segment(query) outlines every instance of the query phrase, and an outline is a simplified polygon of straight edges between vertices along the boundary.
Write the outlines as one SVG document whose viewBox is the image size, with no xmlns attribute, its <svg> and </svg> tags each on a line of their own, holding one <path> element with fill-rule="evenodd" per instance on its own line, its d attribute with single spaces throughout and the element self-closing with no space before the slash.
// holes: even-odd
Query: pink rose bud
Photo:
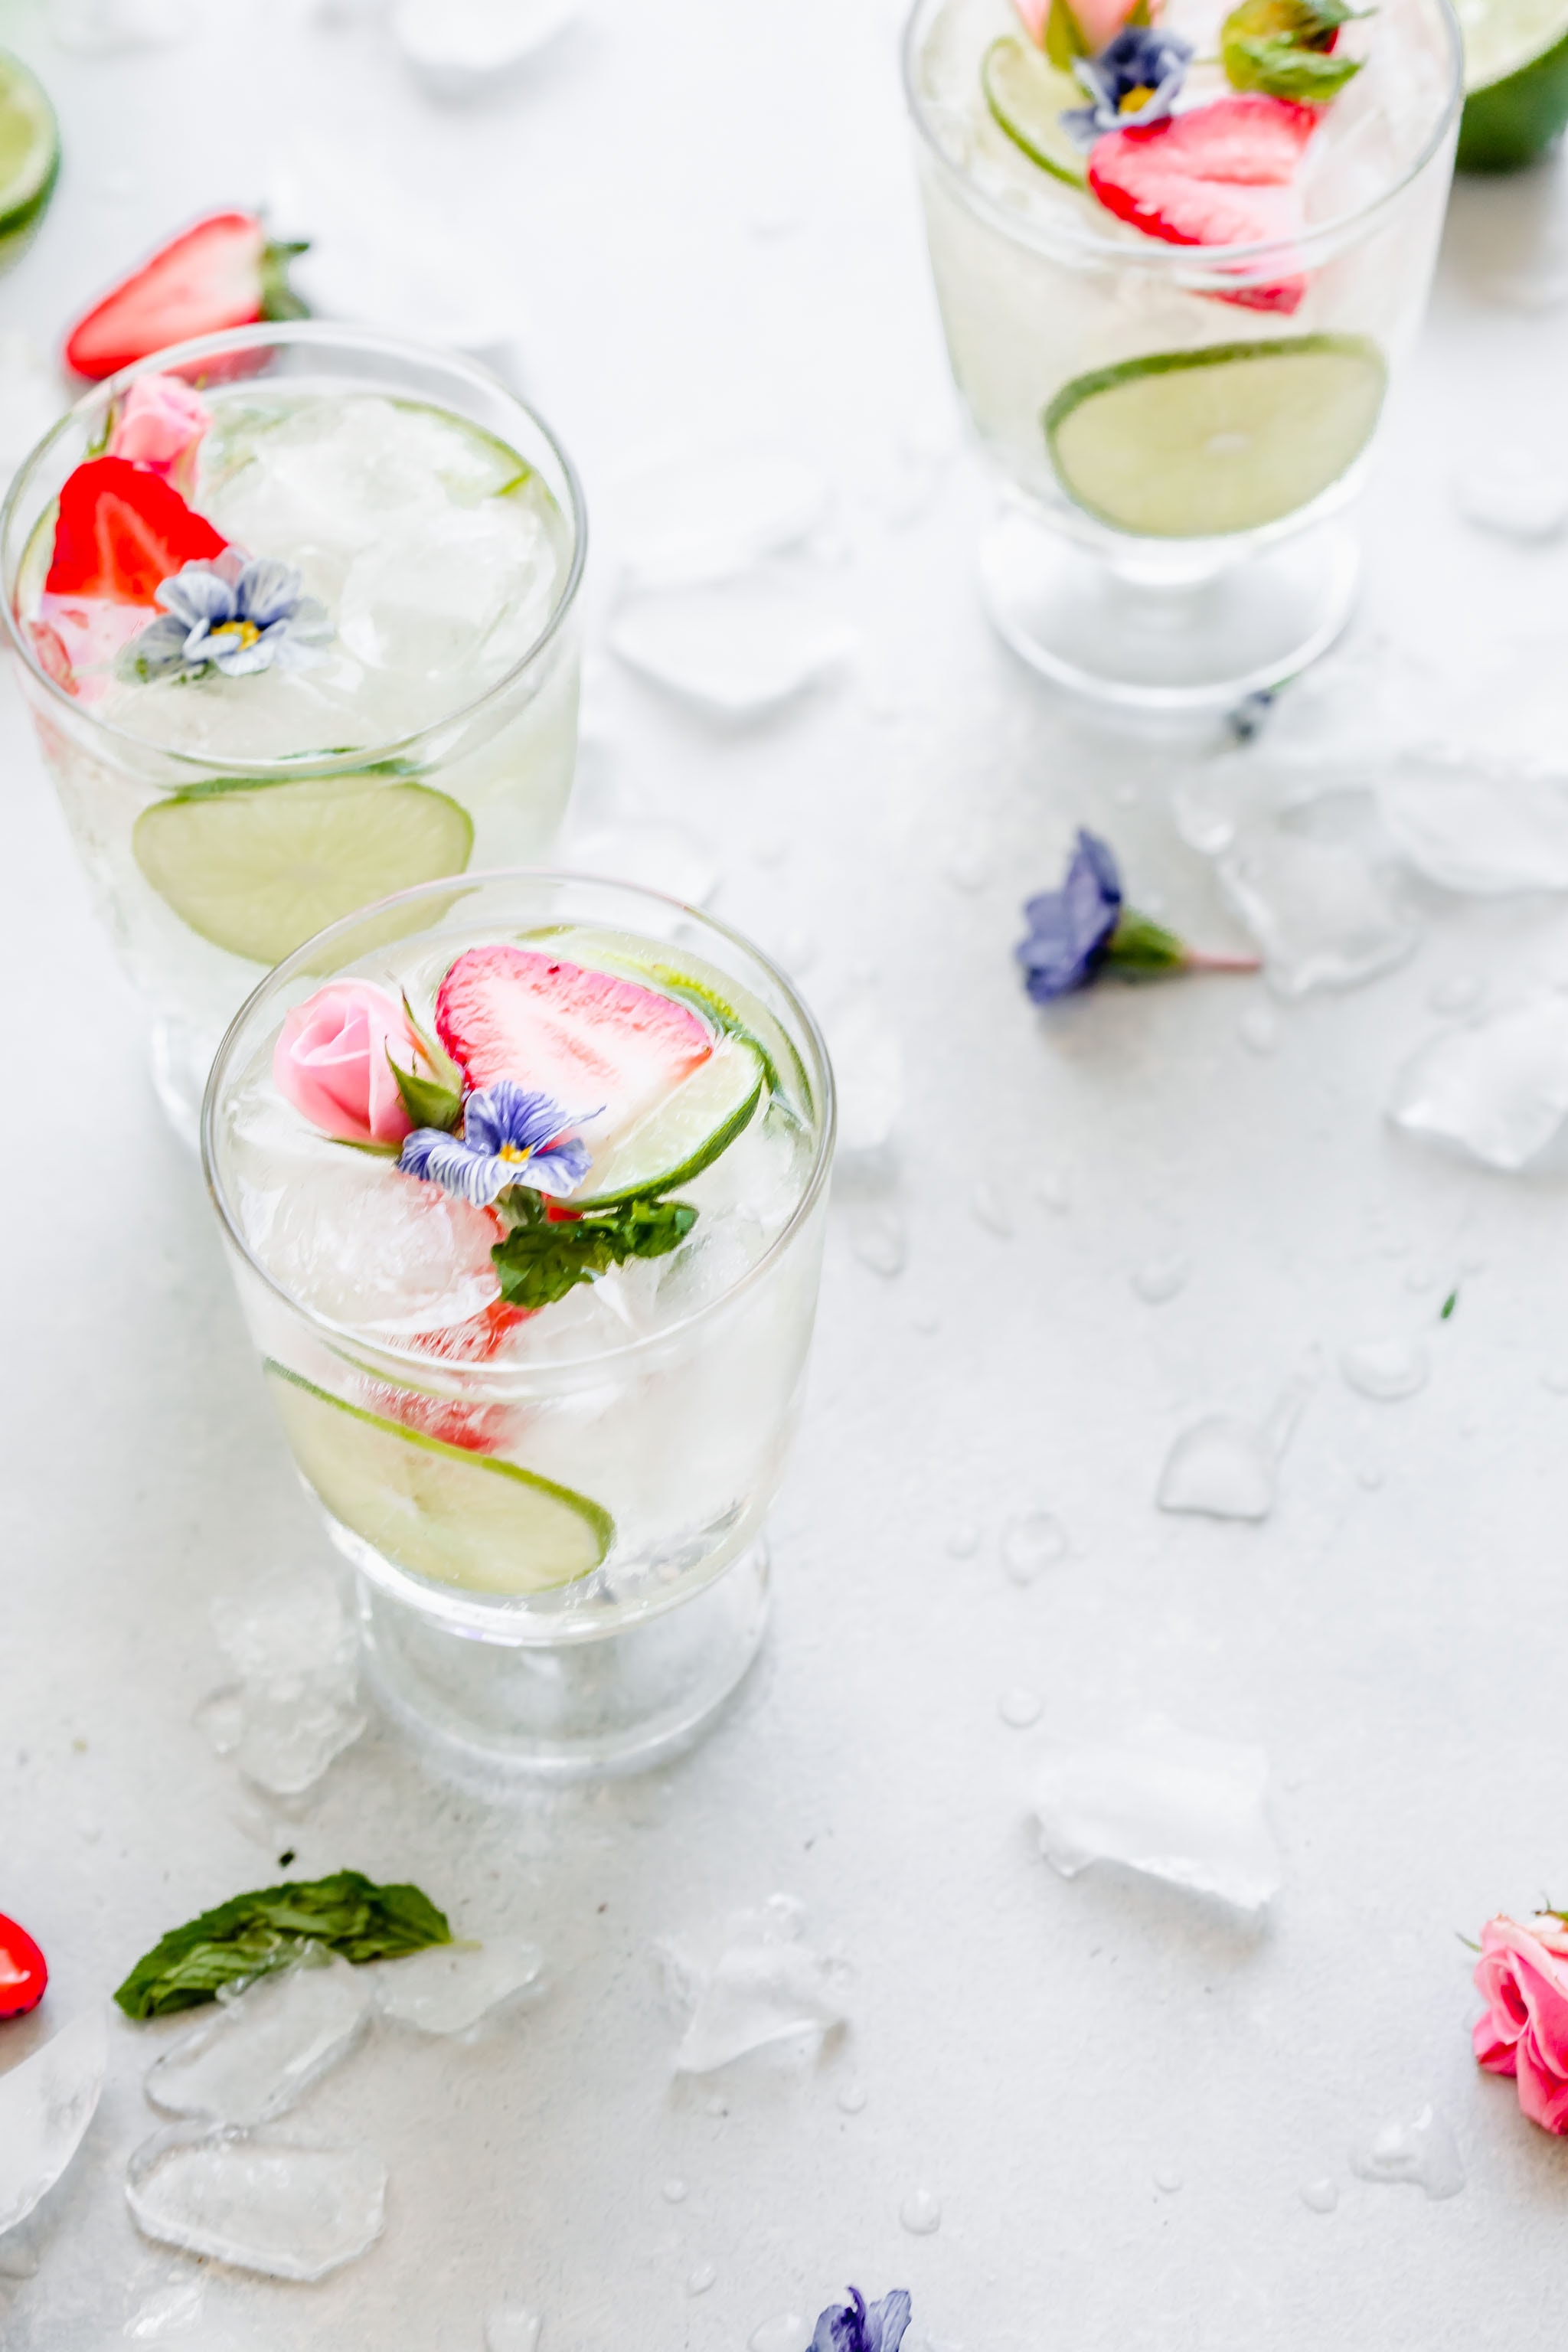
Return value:
<svg viewBox="0 0 1568 2352">
<path fill-rule="evenodd" d="M 1058 5 L 1076 25 L 1079 38 L 1072 47 L 1080 47 L 1091 57 L 1100 55 L 1133 15 L 1137 0 L 1014 0 L 1015 8 L 1032 41 L 1045 47 L 1053 7 Z M 1157 21 L 1160 12 L 1159 0 L 1153 0 L 1147 12 L 1150 22 Z"/>
<path fill-rule="evenodd" d="M 210 409 L 198 394 L 176 376 L 153 374 L 138 379 L 126 395 L 110 437 L 107 451 L 186 487 L 194 472 L 195 450 L 212 422 Z"/>
<path fill-rule="evenodd" d="M 1520 2108 L 1547 2132 L 1568 2133 L 1568 1937 L 1562 1920 L 1548 1915 L 1525 1926 L 1501 1916 L 1485 1926 L 1474 1979 L 1489 2008 L 1472 2030 L 1478 2062 L 1489 2072 L 1516 2077 Z"/>
<path fill-rule="evenodd" d="M 275 1045 L 272 1069 L 278 1090 L 310 1123 L 340 1141 L 400 1144 L 416 1125 L 405 1109 L 388 1058 L 388 1047 L 404 1069 L 416 1068 L 418 1048 L 401 1003 L 387 992 L 365 981 L 343 981 L 329 984 L 287 1014 Z"/>
</svg>

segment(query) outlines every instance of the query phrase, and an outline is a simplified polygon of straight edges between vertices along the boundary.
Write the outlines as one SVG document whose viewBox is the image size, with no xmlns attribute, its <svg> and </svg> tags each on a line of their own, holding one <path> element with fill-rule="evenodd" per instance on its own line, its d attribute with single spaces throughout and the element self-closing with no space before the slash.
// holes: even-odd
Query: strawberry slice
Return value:
<svg viewBox="0 0 1568 2352">
<path fill-rule="evenodd" d="M 228 543 L 160 477 L 122 458 L 107 456 L 87 461 L 68 477 L 59 495 L 53 558 L 44 588 L 49 597 L 109 599 L 125 604 L 153 606 L 157 586 L 190 561 L 211 561 Z"/>
<path fill-rule="evenodd" d="M 1319 115 L 1312 107 L 1256 92 L 1235 95 L 1144 128 L 1107 133 L 1091 149 L 1088 174 L 1090 190 L 1108 209 L 1145 234 L 1179 245 L 1218 246 L 1288 240 L 1300 231 L 1304 220 L 1300 193 L 1292 184 Z M 1304 276 L 1295 275 L 1270 284 L 1245 286 L 1216 297 L 1247 307 L 1290 312 L 1298 307 L 1307 288 Z"/>
<path fill-rule="evenodd" d="M 468 950 L 448 970 L 437 996 L 436 1024 L 441 1041 L 475 1089 L 505 1076 L 552 1097 L 574 1120 L 604 1109 L 595 1132 L 612 1135 L 661 1100 L 712 1054 L 713 1034 L 689 1008 L 651 989 L 534 950 L 500 944 Z"/>
<path fill-rule="evenodd" d="M 185 339 L 262 321 L 305 315 L 305 306 L 287 284 L 288 261 L 304 246 L 273 244 L 255 214 L 227 210 L 205 217 L 169 241 L 110 291 L 75 324 L 65 343 L 66 363 L 79 375 L 95 381 Z"/>
<path fill-rule="evenodd" d="M 44 1953 L 30 1935 L 13 1920 L 0 1915 L 0 2020 L 24 2014 L 37 2007 L 42 1999 L 49 1978 Z"/>
</svg>

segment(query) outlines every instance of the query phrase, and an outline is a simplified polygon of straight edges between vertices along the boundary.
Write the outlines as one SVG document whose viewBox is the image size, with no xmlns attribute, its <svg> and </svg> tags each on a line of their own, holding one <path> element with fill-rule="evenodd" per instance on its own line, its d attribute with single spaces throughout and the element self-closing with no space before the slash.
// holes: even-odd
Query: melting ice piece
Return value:
<svg viewBox="0 0 1568 2352">
<path fill-rule="evenodd" d="M 1268 1763 L 1264 1750 L 1187 1733 L 1157 1719 L 1120 1746 L 1088 1746 L 1052 1757 L 1037 1779 L 1034 1800 L 1043 1853 L 1064 1876 L 1073 1876 L 1096 1860 L 1109 1860 L 1251 1910 L 1262 1906 L 1282 1883 L 1279 1858 L 1265 1816 Z"/>
<path fill-rule="evenodd" d="M 840 1150 L 852 1153 L 876 1151 L 888 1142 L 902 1108 L 904 1090 L 904 1062 L 901 1043 L 873 997 L 863 991 L 850 997 L 826 1025 L 838 1098 Z"/>
<path fill-rule="evenodd" d="M 1568 888 L 1568 777 L 1539 776 L 1521 768 L 1406 754 L 1394 763 L 1378 784 L 1378 803 L 1386 829 L 1403 854 L 1422 874 L 1452 891 L 1480 895 Z"/>
<path fill-rule="evenodd" d="M 30 2213 L 70 2163 L 96 2111 L 102 2090 L 109 2052 L 103 2012 L 93 2010 L 72 2021 L 30 2056 L 0 2076 L 0 2232 L 8 2231 Z"/>
<path fill-rule="evenodd" d="M 934 2233 L 941 2226 L 942 2208 L 939 2200 L 931 2190 L 921 2188 L 912 2191 L 902 2201 L 900 2210 L 900 2225 L 911 2235 L 927 2235 Z"/>
<path fill-rule="evenodd" d="M 675 2057 L 677 2072 L 700 2074 L 714 2072 L 742 2056 L 773 2044 L 807 2036 L 819 2041 L 847 2020 L 844 1991 L 847 1972 L 843 1963 L 816 1951 L 801 1941 L 802 1910 L 787 1897 L 774 1896 L 760 1912 L 743 1913 L 731 1920 L 716 1958 L 707 1967 L 668 1946 L 658 1949 L 668 1982 L 689 2011 L 689 2021 Z"/>
<path fill-rule="evenodd" d="M 207 1703 L 199 1718 L 219 1753 L 230 1754 L 254 1785 L 282 1798 L 306 1794 L 339 1754 L 363 1734 L 367 1721 L 357 1702 L 357 1644 L 354 1630 L 331 1581 L 321 1577 L 279 1576 L 266 1580 L 241 1600 L 222 1600 L 214 1604 L 213 1620 L 220 1644 L 239 1679 Z"/>
<path fill-rule="evenodd" d="M 1389 1339 L 1361 1343 L 1345 1349 L 1341 1356 L 1341 1370 L 1347 1382 L 1364 1395 L 1384 1401 L 1398 1401 L 1419 1391 L 1430 1376 L 1430 1355 L 1421 1341 Z"/>
<path fill-rule="evenodd" d="M 563 862 L 573 870 L 637 883 L 693 906 L 703 906 L 717 889 L 722 875 L 712 850 L 686 829 L 671 824 L 647 823 L 624 824 L 598 829 L 571 839 Z"/>
<path fill-rule="evenodd" d="M 714 715 L 732 720 L 759 716 L 789 701 L 840 667 L 853 648 L 854 635 L 805 585 L 756 572 L 717 586 L 683 588 L 639 594 L 622 604 L 609 629 L 609 645 L 628 667 Z"/>
<path fill-rule="evenodd" d="M 500 2005 L 539 1981 L 543 1958 L 536 1945 L 500 1937 L 479 1945 L 439 1946 L 376 1965 L 370 1971 L 382 2014 L 397 2023 L 431 2035 L 451 2035 L 468 2032 Z"/>
<path fill-rule="evenodd" d="M 640 585 L 672 586 L 723 578 L 747 569 L 764 557 L 800 544 L 822 521 L 827 504 L 827 485 L 816 467 L 784 452 L 761 451 L 689 459 L 648 470 L 623 487 L 611 512 L 618 525 L 623 564 L 627 576 Z"/>
<path fill-rule="evenodd" d="M 126 2321 L 121 2335 L 131 2342 L 153 2341 L 188 2330 L 200 2319 L 205 2294 L 206 2278 L 201 2276 L 176 2275 L 144 2298 Z"/>
<path fill-rule="evenodd" d="M 1224 1415 L 1208 1416 L 1178 1435 L 1167 1456 L 1157 1493 L 1158 1507 L 1167 1511 L 1258 1521 L 1268 1517 L 1277 1496 L 1279 1468 L 1313 1382 L 1304 1372 L 1287 1384 L 1268 1418 L 1260 1427 Z"/>
<path fill-rule="evenodd" d="M 1404 961 L 1416 945 L 1417 930 L 1363 850 L 1351 843 L 1321 839 L 1278 825 L 1247 827 L 1220 859 L 1217 871 L 1228 899 L 1263 951 L 1271 984 L 1293 998 L 1318 988 L 1346 988 L 1369 980 Z"/>
<path fill-rule="evenodd" d="M 577 13 L 578 0 L 397 0 L 391 19 L 394 37 L 405 58 L 432 94 L 446 100 L 464 100 L 487 94 L 565 26 Z"/>
<path fill-rule="evenodd" d="M 484 2334 L 485 2352 L 537 2352 L 542 2326 L 541 2315 L 531 2307 L 510 2304 L 495 2307 L 486 2318 Z"/>
<path fill-rule="evenodd" d="M 127 2168 L 127 2198 L 133 2218 L 146 2237 L 268 2276 L 305 2282 L 320 2279 L 366 2252 L 382 2233 L 386 2180 L 384 2167 L 365 2150 L 300 2146 L 247 2132 L 220 2129 L 204 2132 L 178 2126 L 154 2136 L 133 2153 Z"/>
<path fill-rule="evenodd" d="M 337 1956 L 312 1958 L 260 1979 L 220 2005 L 219 2011 L 157 2060 L 146 2077 L 147 2097 L 165 2113 L 244 2126 L 258 2124 L 284 2112 L 357 2044 L 365 2029 L 373 2005 L 373 1991 L 360 1971 Z"/>
<path fill-rule="evenodd" d="M 1568 996 L 1546 992 L 1473 1024 L 1446 1032 L 1422 1047 L 1396 1076 L 1389 1101 L 1389 1116 L 1407 1131 L 1457 1145 L 1488 1165 L 1510 1171 L 1521 1170 L 1552 1140 L 1568 1111 Z"/>
<path fill-rule="evenodd" d="M 1430 2200 L 1439 2200 L 1459 2194 L 1466 2183 L 1465 2170 L 1452 2130 L 1441 2113 L 1428 2103 L 1408 2120 L 1394 2119 L 1377 2127 L 1352 2145 L 1350 2165 L 1359 2178 L 1382 2184 L 1418 2186 Z"/>
<path fill-rule="evenodd" d="M 1456 475 L 1455 494 L 1460 511 L 1469 521 L 1510 538 L 1534 542 L 1554 537 L 1568 520 L 1568 477 L 1547 449 L 1500 449 L 1479 456 Z"/>
</svg>

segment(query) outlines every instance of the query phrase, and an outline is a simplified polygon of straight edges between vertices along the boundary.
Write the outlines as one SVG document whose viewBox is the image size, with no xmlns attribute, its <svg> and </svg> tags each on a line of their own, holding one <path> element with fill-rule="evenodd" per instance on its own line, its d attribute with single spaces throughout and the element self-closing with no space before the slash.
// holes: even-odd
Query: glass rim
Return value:
<svg viewBox="0 0 1568 2352">
<path fill-rule="evenodd" d="M 1114 264 L 1159 275 L 1183 272 L 1224 275 L 1237 263 L 1261 268 L 1274 262 L 1300 264 L 1302 257 L 1363 228 L 1418 179 L 1440 151 L 1454 127 L 1464 98 L 1462 35 L 1452 0 L 1433 0 L 1446 31 L 1449 68 L 1447 99 L 1423 146 L 1400 176 L 1363 205 L 1331 220 L 1309 224 L 1291 236 L 1226 245 L 1176 245 L 1146 238 L 1147 252 L 1094 232 L 1068 233 L 1014 215 L 978 186 L 970 173 L 949 154 L 935 135 L 917 85 L 917 33 L 923 18 L 942 5 L 943 0 L 913 0 L 901 45 L 901 76 L 907 112 L 926 150 L 953 184 L 968 207 L 1010 240 L 1047 254 L 1087 263 Z"/>
<path fill-rule="evenodd" d="M 620 879 L 555 867 L 516 866 L 437 878 L 373 902 L 317 932 L 263 978 L 234 1015 L 214 1058 L 204 1092 L 200 1122 L 200 1152 L 204 1181 L 226 1240 L 268 1292 L 341 1354 L 345 1349 L 404 1373 L 416 1368 L 433 1392 L 463 1396 L 478 1389 L 507 1398 L 664 1348 L 731 1305 L 784 1257 L 818 1202 L 831 1169 L 837 1136 L 837 1091 L 832 1066 L 819 1023 L 788 976 L 746 935 L 669 894 Z M 726 1287 L 678 1321 L 603 1350 L 532 1366 L 468 1365 L 424 1355 L 322 1314 L 299 1299 L 258 1258 L 232 1212 L 217 1173 L 216 1135 L 218 1103 L 243 1027 L 269 995 L 276 995 L 310 963 L 320 964 L 321 950 L 368 920 L 399 908 L 491 885 L 529 882 L 563 883 L 624 893 L 638 901 L 673 909 L 737 947 L 775 983 L 797 1020 L 812 1056 L 818 1087 L 813 1162 L 807 1179 L 784 1224 L 757 1260 Z M 331 984 L 332 972 L 319 973 L 321 986 Z"/>
<path fill-rule="evenodd" d="M 268 761 L 210 758 L 153 742 L 94 713 L 44 669 L 15 608 L 14 583 L 0 579 L 0 599 L 6 635 L 30 676 L 71 718 L 134 754 L 134 762 L 158 759 L 215 775 L 252 776 L 264 781 L 353 773 L 365 766 L 404 755 L 446 730 L 459 725 L 511 688 L 557 636 L 576 599 L 585 567 L 588 533 L 586 509 L 580 477 L 562 443 L 533 408 L 483 363 L 439 345 L 316 320 L 258 322 L 169 345 L 89 387 L 26 452 L 0 506 L 0 566 L 5 563 L 22 496 L 42 461 L 79 421 L 111 403 L 142 376 L 170 372 L 204 359 L 266 347 L 335 347 L 429 366 L 432 362 L 510 403 L 542 437 L 563 476 L 573 546 L 564 581 L 544 625 L 518 660 L 480 693 L 403 737 L 336 753 L 302 753 Z"/>
</svg>

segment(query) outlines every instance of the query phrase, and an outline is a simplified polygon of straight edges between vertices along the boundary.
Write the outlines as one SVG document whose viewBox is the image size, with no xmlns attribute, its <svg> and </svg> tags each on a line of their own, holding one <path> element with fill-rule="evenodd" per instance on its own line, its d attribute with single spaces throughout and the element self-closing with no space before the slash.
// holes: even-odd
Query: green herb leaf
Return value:
<svg viewBox="0 0 1568 2352">
<path fill-rule="evenodd" d="M 1334 97 L 1361 68 L 1357 61 L 1328 54 L 1340 27 L 1358 15 L 1341 0 L 1240 0 L 1221 26 L 1221 53 L 1226 77 L 1234 88 L 1300 101 L 1323 103 Z"/>
<path fill-rule="evenodd" d="M 458 1126 L 462 1111 L 462 1093 L 435 1080 L 401 1068 L 393 1058 L 388 1048 L 386 1057 L 395 1081 L 405 1110 L 416 1128 L 433 1128 L 450 1132 Z"/>
<path fill-rule="evenodd" d="M 514 1199 L 502 1202 L 527 1219 L 491 1251 L 506 1304 L 535 1310 L 558 1301 L 574 1288 L 633 1257 L 658 1257 L 673 1252 L 695 1225 L 699 1212 L 689 1205 L 643 1195 L 604 1213 L 561 1222 L 546 1222 L 537 1196 L 511 1187 Z"/>
<path fill-rule="evenodd" d="M 1446 1321 L 1452 1317 L 1458 1303 L 1458 1292 L 1457 1288 L 1447 1295 L 1439 1311 L 1439 1318 Z"/>
<path fill-rule="evenodd" d="M 289 273 L 291 262 L 309 249 L 309 241 L 268 241 L 264 246 L 260 262 L 261 316 L 264 320 L 274 321 L 309 318 L 310 307 L 290 284 Z"/>
<path fill-rule="evenodd" d="M 319 1944 L 355 1963 L 397 1957 L 453 1940 L 447 1920 L 419 1889 L 410 1885 L 377 1885 L 357 1872 L 345 1871 L 314 1882 L 292 1883 L 237 1896 L 171 1932 L 137 1963 L 112 1997 L 127 2016 L 141 2021 L 214 2000 L 220 1988 L 290 1964 L 310 1943 Z"/>
<path fill-rule="evenodd" d="M 1184 942 L 1168 929 L 1133 909 L 1124 908 L 1106 952 L 1105 962 L 1129 977 L 1155 976 L 1185 968 L 1189 953 Z"/>
</svg>

